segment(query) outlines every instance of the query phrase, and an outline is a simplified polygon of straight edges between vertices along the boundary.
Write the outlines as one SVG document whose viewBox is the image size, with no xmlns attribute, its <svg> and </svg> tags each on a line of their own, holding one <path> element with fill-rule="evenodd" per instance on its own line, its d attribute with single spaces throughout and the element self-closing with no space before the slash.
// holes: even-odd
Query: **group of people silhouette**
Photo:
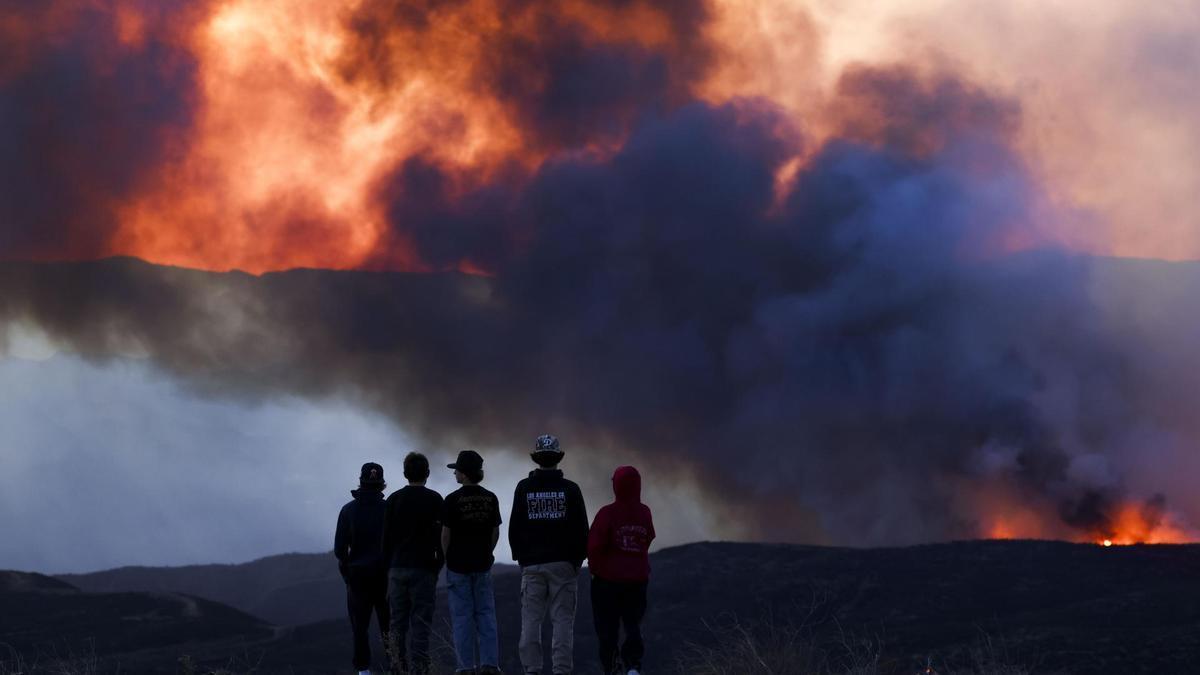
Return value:
<svg viewBox="0 0 1200 675">
<path fill-rule="evenodd" d="M 404 458 L 403 471 L 407 484 L 386 498 L 383 466 L 372 462 L 362 465 L 358 488 L 339 514 L 334 549 L 347 590 L 349 616 L 354 638 L 353 666 L 362 675 L 370 675 L 369 624 L 374 613 L 383 636 L 389 671 L 401 675 L 425 675 L 431 668 L 430 643 L 438 575 L 444 565 L 457 673 L 501 674 L 491 571 L 502 518 L 498 496 L 483 487 L 483 459 L 476 451 L 464 450 L 448 465 L 461 487 L 444 497 L 425 486 L 431 471 L 427 457 L 414 451 Z M 530 454 L 537 467 L 515 487 L 508 532 L 513 557 L 520 566 L 521 628 L 518 651 L 524 674 L 543 674 L 542 626 L 548 613 L 552 624 L 552 675 L 573 673 L 573 647 L 579 573 L 585 559 L 589 564 L 592 611 L 603 672 L 637 675 L 645 652 L 640 627 L 645 612 L 650 566 L 647 552 L 655 534 L 650 509 L 641 502 L 641 476 L 633 466 L 621 466 L 612 474 L 614 501 L 600 509 L 590 526 L 582 492 L 558 467 L 565 455 L 556 436 L 541 435 Z M 622 626 L 626 638 L 618 647 Z"/>
</svg>

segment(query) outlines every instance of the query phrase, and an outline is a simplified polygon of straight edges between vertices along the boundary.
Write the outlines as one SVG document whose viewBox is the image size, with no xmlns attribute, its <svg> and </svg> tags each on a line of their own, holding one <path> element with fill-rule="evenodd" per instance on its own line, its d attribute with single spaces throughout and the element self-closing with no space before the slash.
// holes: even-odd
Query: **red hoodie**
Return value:
<svg viewBox="0 0 1200 675">
<path fill-rule="evenodd" d="M 589 532 L 588 553 L 590 571 L 596 576 L 608 581 L 625 582 L 648 582 L 650 571 L 648 549 L 655 535 L 650 509 L 640 502 L 641 482 L 640 473 L 632 466 L 623 466 L 616 469 L 613 476 L 613 487 L 616 500 L 600 509 L 596 515 Z"/>
</svg>

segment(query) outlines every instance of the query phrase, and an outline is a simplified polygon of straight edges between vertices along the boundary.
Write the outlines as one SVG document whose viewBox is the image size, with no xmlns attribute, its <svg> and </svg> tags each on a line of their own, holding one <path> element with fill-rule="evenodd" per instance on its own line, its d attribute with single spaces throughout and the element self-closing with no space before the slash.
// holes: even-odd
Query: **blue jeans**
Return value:
<svg viewBox="0 0 1200 675">
<path fill-rule="evenodd" d="M 448 602 L 451 616 L 458 671 L 471 670 L 485 666 L 499 667 L 496 614 L 492 581 L 490 572 L 462 574 L 447 570 Z"/>
</svg>

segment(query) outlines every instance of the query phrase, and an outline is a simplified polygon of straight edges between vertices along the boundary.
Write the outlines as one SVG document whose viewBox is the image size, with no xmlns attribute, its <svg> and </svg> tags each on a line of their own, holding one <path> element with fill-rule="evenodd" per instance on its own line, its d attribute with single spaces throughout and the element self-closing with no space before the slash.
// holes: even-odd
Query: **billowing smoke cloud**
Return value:
<svg viewBox="0 0 1200 675">
<path fill-rule="evenodd" d="M 264 275 L 212 274 L 121 260 L 59 264 L 9 263 L 0 268 L 0 320 L 33 322 L 63 344 L 93 359 L 138 353 L 210 395 L 257 400 L 283 394 L 348 397 L 391 416 L 406 431 L 433 442 L 503 447 L 552 427 L 576 446 L 636 455 L 654 468 L 694 473 L 708 499 L 756 537 L 843 543 L 887 543 L 1008 533 L 1087 537 L 1125 532 L 1123 503 L 1134 498 L 1141 528 L 1163 524 L 1171 505 L 1121 474 L 1137 434 L 1197 438 L 1192 421 L 1166 413 L 1175 394 L 1195 390 L 1159 359 L 1141 359 L 1157 338 L 1119 325 L 1118 314 L 1095 305 L 1096 262 L 1053 250 L 1007 254 L 1006 241 L 1038 221 L 1059 216 L 1016 149 L 1021 107 L 953 75 L 861 66 L 845 72 L 829 105 L 837 124 L 817 138 L 802 120 L 766 98 L 702 101 L 691 88 L 718 52 L 694 36 L 706 17 L 701 4 L 666 4 L 667 27 L 648 36 L 606 33 L 607 12 L 635 12 L 638 2 L 595 3 L 596 14 L 557 16 L 542 3 L 511 3 L 529 25 L 489 34 L 467 77 L 512 121 L 525 153 L 499 163 L 466 164 L 429 139 L 396 157 L 372 180 L 369 200 L 384 224 L 360 265 L 388 270 L 401 250 L 428 270 L 476 269 L 482 274 L 298 270 Z M 433 65 L 405 62 L 405 38 L 464 19 L 462 3 L 379 3 L 341 18 L 357 37 L 341 55 L 339 77 L 359 88 L 389 90 Z"/>
<path fill-rule="evenodd" d="M 0 185 L 0 258 L 66 258 L 104 255 L 110 251 L 109 240 L 119 225 L 116 212 L 123 201 L 136 193 L 151 172 L 170 157 L 172 140 L 190 125 L 194 100 L 195 61 L 190 53 L 174 42 L 182 12 L 178 2 L 131 2 L 125 12 L 105 3 L 74 2 L 6 4 L 0 11 Z"/>
<path fill-rule="evenodd" d="M 555 150 L 622 139 L 634 118 L 652 106 L 668 106 L 692 98 L 691 88 L 706 74 L 713 46 L 702 35 L 709 13 L 703 0 L 676 0 L 652 3 L 624 0 L 579 3 L 499 1 L 494 9 L 504 20 L 479 31 L 478 54 L 469 65 L 471 88 L 499 102 L 499 107 L 534 148 Z M 404 81 L 421 55 L 414 44 L 438 51 L 436 25 L 458 21 L 474 24 L 478 19 L 464 2 L 413 2 L 405 0 L 371 0 L 356 7 L 347 21 L 351 38 L 340 63 L 344 78 L 389 89 Z"/>
</svg>

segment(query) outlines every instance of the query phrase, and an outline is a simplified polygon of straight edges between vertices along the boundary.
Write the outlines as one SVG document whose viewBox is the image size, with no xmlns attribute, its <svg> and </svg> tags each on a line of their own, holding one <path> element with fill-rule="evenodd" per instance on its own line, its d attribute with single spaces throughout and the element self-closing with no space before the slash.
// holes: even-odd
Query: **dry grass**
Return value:
<svg viewBox="0 0 1200 675">
<path fill-rule="evenodd" d="M 687 643 L 677 664 L 677 672 L 695 675 L 873 675 L 878 674 L 879 650 L 874 642 L 843 639 L 843 647 L 834 652 L 818 645 L 807 625 L 803 624 L 790 625 L 768 620 L 753 624 L 743 623 L 735 617 L 726 617 L 714 622 L 704 622 L 712 639 L 703 643 Z"/>
<path fill-rule="evenodd" d="M 881 661 L 881 646 L 877 640 L 856 638 L 839 631 L 840 638 L 833 647 L 822 646 L 807 623 L 782 624 L 772 620 L 747 625 L 732 616 L 717 622 L 706 622 L 711 638 L 703 643 L 689 643 L 677 665 L 677 673 L 691 675 L 1033 675 L 1030 669 L 1008 663 L 1005 652 L 984 635 L 965 665 L 946 664 L 929 657 L 923 665 L 910 668 L 887 667 Z"/>
<path fill-rule="evenodd" d="M 832 647 L 816 639 L 810 622 L 813 614 L 808 612 L 801 620 L 790 623 L 768 619 L 755 623 L 742 622 L 733 615 L 705 623 L 711 638 L 701 643 L 688 643 L 674 670 L 681 675 L 1033 675 L 1029 668 L 1010 664 L 1003 646 L 984 634 L 963 665 L 951 665 L 932 658 L 912 669 L 882 666 L 881 646 L 877 640 L 858 638 L 838 632 L 839 638 Z M 27 660 L 10 647 L 0 644 L 0 675 L 97 675 L 101 672 L 98 660 L 91 649 L 85 653 L 41 654 L 34 661 Z M 181 656 L 176 671 L 180 675 L 255 675 L 262 672 L 257 664 L 246 659 L 234 660 L 219 668 L 199 664 L 190 656 Z M 452 675 L 453 646 L 435 630 L 431 645 L 434 661 L 433 675 Z"/>
<path fill-rule="evenodd" d="M 52 647 L 49 654 L 40 654 L 29 660 L 8 645 L 0 645 L 0 675 L 95 675 L 100 672 L 98 659 L 91 647 L 79 653 L 71 649 L 65 649 L 61 652 Z"/>
</svg>

